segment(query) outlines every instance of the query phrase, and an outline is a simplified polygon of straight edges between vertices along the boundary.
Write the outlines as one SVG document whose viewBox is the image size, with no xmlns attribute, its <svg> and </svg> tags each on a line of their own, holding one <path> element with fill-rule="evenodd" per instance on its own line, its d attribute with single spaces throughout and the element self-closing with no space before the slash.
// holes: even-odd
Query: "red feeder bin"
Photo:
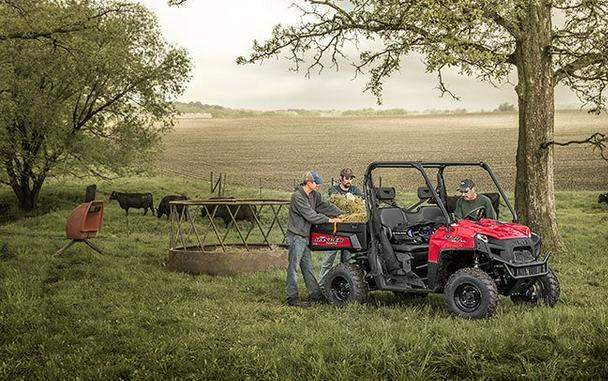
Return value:
<svg viewBox="0 0 608 381">
<path fill-rule="evenodd" d="M 67 221 L 66 228 L 66 232 L 67 238 L 71 240 L 65 246 L 55 253 L 56 256 L 60 254 L 76 242 L 82 241 L 83 242 L 96 251 L 103 253 L 100 249 L 93 245 L 88 239 L 96 236 L 97 232 L 101 229 L 103 220 L 103 214 L 104 208 L 103 201 L 93 201 L 81 204 L 73 210 Z"/>
</svg>

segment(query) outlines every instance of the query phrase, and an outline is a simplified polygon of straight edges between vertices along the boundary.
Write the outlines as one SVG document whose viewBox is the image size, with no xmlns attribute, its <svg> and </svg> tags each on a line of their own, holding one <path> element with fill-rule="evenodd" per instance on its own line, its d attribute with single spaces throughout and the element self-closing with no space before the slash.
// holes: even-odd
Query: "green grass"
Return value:
<svg viewBox="0 0 608 381">
<path fill-rule="evenodd" d="M 104 228 L 95 242 L 111 254 L 98 255 L 79 243 L 57 258 L 50 255 L 66 242 L 63 231 L 68 214 L 82 196 L 85 181 L 69 181 L 65 183 L 50 183 L 43 193 L 43 214 L 26 217 L 16 213 L 16 221 L 0 226 L 0 379 L 323 379 L 604 379 L 608 377 L 608 256 L 608 207 L 596 204 L 596 192 L 566 192 L 557 194 L 559 221 L 567 249 L 554 255 L 551 265 L 561 281 L 562 299 L 555 309 L 516 306 L 502 296 L 496 316 L 488 320 L 470 321 L 448 315 L 441 295 L 433 295 L 427 300 L 398 301 L 389 292 L 373 292 L 368 303 L 339 309 L 328 305 L 292 309 L 284 304 L 284 270 L 229 277 L 194 276 L 166 271 L 168 222 L 133 212 L 129 236 L 124 230 L 124 215 L 115 202 L 107 206 Z M 152 191 L 157 202 L 161 195 L 179 190 L 195 198 L 208 196 L 208 184 L 169 178 L 151 177 L 119 181 L 97 184 L 106 200 L 111 190 Z M 257 190 L 234 188 L 232 193 L 249 197 L 257 195 Z M 0 190 L 0 202 L 15 202 L 6 188 Z M 285 197 L 289 194 L 265 192 L 265 197 Z M 322 255 L 317 253 L 314 259 L 318 267 Z"/>
</svg>

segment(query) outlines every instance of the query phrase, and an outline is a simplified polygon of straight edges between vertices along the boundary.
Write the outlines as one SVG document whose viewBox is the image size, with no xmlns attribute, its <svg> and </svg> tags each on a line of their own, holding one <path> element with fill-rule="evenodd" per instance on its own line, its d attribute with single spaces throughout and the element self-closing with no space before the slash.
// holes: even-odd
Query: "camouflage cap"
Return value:
<svg viewBox="0 0 608 381">
<path fill-rule="evenodd" d="M 352 169 L 350 168 L 343 168 L 340 173 L 340 177 L 347 178 L 354 178 L 355 176 Z"/>
</svg>

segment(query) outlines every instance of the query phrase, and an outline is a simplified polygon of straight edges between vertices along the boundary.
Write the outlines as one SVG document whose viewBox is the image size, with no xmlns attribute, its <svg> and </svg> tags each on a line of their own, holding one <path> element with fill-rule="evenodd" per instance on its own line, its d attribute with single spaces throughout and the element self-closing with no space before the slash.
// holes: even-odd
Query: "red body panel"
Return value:
<svg viewBox="0 0 608 381">
<path fill-rule="evenodd" d="M 443 226 L 436 230 L 430 238 L 428 258 L 429 262 L 437 263 L 439 256 L 441 250 L 451 248 L 457 249 L 468 248 L 473 249 L 475 245 L 475 234 L 481 234 L 499 239 L 507 239 L 529 237 L 531 231 L 528 227 L 514 223 L 510 223 L 487 219 L 482 219 L 479 221 L 465 220 L 461 220 L 451 226 L 449 232 L 445 226 Z"/>
<path fill-rule="evenodd" d="M 317 233 L 312 233 L 310 237 L 311 245 L 316 246 L 323 246 L 340 248 L 344 247 L 348 248 L 352 246 L 350 238 L 343 236 L 331 234 Z"/>
</svg>

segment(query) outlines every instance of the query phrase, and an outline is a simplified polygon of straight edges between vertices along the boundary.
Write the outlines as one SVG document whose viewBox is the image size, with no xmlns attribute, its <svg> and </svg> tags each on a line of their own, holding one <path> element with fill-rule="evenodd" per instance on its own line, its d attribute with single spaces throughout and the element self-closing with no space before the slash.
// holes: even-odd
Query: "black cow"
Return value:
<svg viewBox="0 0 608 381">
<path fill-rule="evenodd" d="M 608 193 L 603 193 L 605 194 L 600 194 L 598 197 L 598 203 L 607 203 L 608 205 Z"/>
<path fill-rule="evenodd" d="M 498 219 L 499 213 L 500 199 L 500 195 L 497 193 L 479 193 L 484 195 L 489 198 L 495 211 Z M 462 196 L 447 196 L 447 209 L 448 213 L 454 213 L 456 206 L 457 200 Z M 433 204 L 436 202 L 432 199 L 428 202 Z"/>
<path fill-rule="evenodd" d="M 171 212 L 171 207 L 170 202 L 173 201 L 183 200 L 187 200 L 187 197 L 183 195 L 167 195 L 162 198 L 157 211 L 157 217 L 160 218 L 166 214 L 168 220 Z M 182 216 L 184 209 L 184 205 L 175 205 L 178 216 Z"/>
<path fill-rule="evenodd" d="M 206 205 L 210 215 L 214 215 L 215 218 L 222 218 L 226 229 L 232 221 L 232 219 L 228 210 L 228 208 L 234 217 L 235 221 L 241 221 L 245 220 L 254 223 L 255 221 L 255 209 L 250 205 L 230 205 L 222 204 L 218 205 Z M 235 197 L 213 197 L 208 200 L 215 200 L 219 201 L 224 200 L 231 200 Z M 203 218 L 208 215 L 204 206 L 201 208 L 201 215 Z"/>
<path fill-rule="evenodd" d="M 144 209 L 144 215 L 146 215 L 149 208 L 153 216 L 154 214 L 153 201 L 153 197 L 151 193 L 129 193 L 117 192 L 113 191 L 110 196 L 110 200 L 117 200 L 119 203 L 121 208 L 125 211 L 128 217 L 128 212 L 129 208 Z"/>
<path fill-rule="evenodd" d="M 89 202 L 94 201 L 96 197 L 96 186 L 97 185 L 93 184 L 86 187 L 85 196 L 84 202 L 86 203 Z"/>
</svg>

